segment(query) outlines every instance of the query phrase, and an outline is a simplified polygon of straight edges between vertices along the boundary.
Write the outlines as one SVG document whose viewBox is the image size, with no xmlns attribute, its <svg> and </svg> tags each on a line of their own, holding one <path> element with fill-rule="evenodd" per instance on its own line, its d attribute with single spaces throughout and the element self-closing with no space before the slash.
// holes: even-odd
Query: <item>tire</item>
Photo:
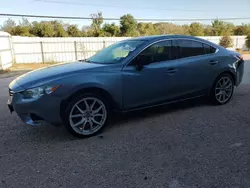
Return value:
<svg viewBox="0 0 250 188">
<path fill-rule="evenodd" d="M 226 73 L 224 73 L 220 75 L 216 80 L 211 91 L 210 95 L 211 101 L 212 99 L 213 104 L 218 105 L 223 105 L 227 103 L 231 100 L 232 96 L 233 96 L 235 83 L 233 78 L 230 74 Z"/>
<path fill-rule="evenodd" d="M 75 136 L 83 138 L 93 136 L 101 132 L 106 125 L 108 124 L 109 114 L 110 114 L 109 105 L 106 99 L 94 93 L 86 93 L 81 95 L 80 95 L 71 101 L 67 107 L 65 113 L 64 112 L 63 122 L 68 131 Z"/>
</svg>

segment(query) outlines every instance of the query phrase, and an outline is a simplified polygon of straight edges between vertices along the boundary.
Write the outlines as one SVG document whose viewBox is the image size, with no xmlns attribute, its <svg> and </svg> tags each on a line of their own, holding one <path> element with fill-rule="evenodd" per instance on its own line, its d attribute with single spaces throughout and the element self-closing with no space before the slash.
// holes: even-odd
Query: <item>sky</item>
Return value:
<svg viewBox="0 0 250 188">
<path fill-rule="evenodd" d="M 125 14 L 131 13 L 135 18 L 158 19 L 185 19 L 189 18 L 193 19 L 200 18 L 209 18 L 242 17 L 250 17 L 250 0 L 176 0 L 97 0 L 93 1 L 87 0 L 0 0 L 0 13 L 25 14 L 45 15 L 62 16 L 71 16 L 88 17 L 92 14 L 100 11 L 103 13 L 103 17 L 107 17 L 118 18 Z M 67 23 L 74 24 L 78 24 L 79 26 L 88 25 L 92 22 L 91 21 L 83 20 L 61 20 Z M 229 21 L 237 24 L 246 23 L 250 23 L 250 19 L 246 20 Z M 28 18 L 29 21 L 39 21 L 45 19 Z M 0 24 L 9 17 L 4 17 L 0 16 Z M 190 24 L 190 22 L 185 22 L 173 22 L 180 24 Z M 202 21 L 201 23 L 207 24 L 212 21 Z M 15 20 L 19 20 L 22 18 L 12 18 Z M 52 1 L 54 2 L 47 2 Z"/>
</svg>

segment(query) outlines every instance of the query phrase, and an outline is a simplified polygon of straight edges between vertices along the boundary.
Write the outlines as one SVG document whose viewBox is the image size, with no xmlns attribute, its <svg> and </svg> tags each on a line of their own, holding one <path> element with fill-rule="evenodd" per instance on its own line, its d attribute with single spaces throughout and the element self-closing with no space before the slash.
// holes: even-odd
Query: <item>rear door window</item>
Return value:
<svg viewBox="0 0 250 188">
<path fill-rule="evenodd" d="M 178 40 L 176 45 L 177 45 L 180 54 L 179 55 L 180 58 L 191 57 L 195 56 L 204 55 L 205 53 L 203 45 L 203 43 L 197 41 L 189 40 Z"/>
<path fill-rule="evenodd" d="M 203 43 L 204 50 L 205 54 L 211 54 L 216 52 L 216 48 L 213 47 L 207 44 L 205 44 Z"/>
</svg>

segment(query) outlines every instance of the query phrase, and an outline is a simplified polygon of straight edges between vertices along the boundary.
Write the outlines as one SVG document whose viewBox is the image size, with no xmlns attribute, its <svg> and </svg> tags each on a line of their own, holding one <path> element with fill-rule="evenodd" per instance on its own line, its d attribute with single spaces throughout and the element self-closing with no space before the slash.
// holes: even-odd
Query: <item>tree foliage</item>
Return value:
<svg viewBox="0 0 250 188">
<path fill-rule="evenodd" d="M 246 45 L 249 50 L 250 50 L 250 33 L 249 33 L 246 38 Z"/>
<path fill-rule="evenodd" d="M 38 22 L 36 21 L 31 23 L 26 19 L 24 18 L 17 24 L 14 20 L 10 19 L 6 20 L 1 27 L 1 30 L 5 31 L 11 34 L 11 35 L 26 36 L 53 37 L 78 37 L 82 36 L 87 37 L 102 37 L 109 36 L 107 37 L 124 36 L 128 37 L 141 36 L 155 35 L 170 34 L 180 34 L 196 36 L 219 36 L 242 35 L 248 35 L 250 32 L 250 24 L 244 24 L 237 26 L 231 23 L 219 20 L 215 20 L 209 25 L 203 25 L 197 22 L 194 22 L 189 25 L 180 25 L 172 23 L 163 22 L 153 23 L 137 22 L 135 18 L 130 14 L 126 14 L 120 18 L 120 24 L 110 23 L 103 23 L 103 17 L 101 11 L 95 14 L 91 14 L 92 21 L 91 25 L 84 28 L 80 30 L 77 25 L 67 24 L 57 20 L 51 21 L 44 21 Z"/>
<path fill-rule="evenodd" d="M 93 30 L 93 33 L 94 37 L 97 37 L 101 35 L 102 34 L 101 27 L 101 26 L 103 22 L 102 12 L 98 12 L 97 14 L 91 14 L 92 19 L 92 23 L 91 26 Z"/>
<path fill-rule="evenodd" d="M 104 24 L 102 30 L 103 28 L 104 34 L 105 36 L 112 37 L 119 36 L 120 34 L 120 27 L 116 25 L 114 24 L 116 23 L 111 23 L 113 24 Z"/>
<path fill-rule="evenodd" d="M 250 34 L 250 24 L 243 24 L 241 25 L 236 27 L 234 33 L 236 35 L 246 35 Z"/>
<path fill-rule="evenodd" d="M 226 48 L 232 47 L 233 45 L 233 41 L 231 37 L 229 36 L 223 36 L 220 40 L 219 44 L 222 46 Z"/>
<path fill-rule="evenodd" d="M 122 37 L 123 36 L 138 36 L 139 34 L 139 32 L 137 30 L 137 22 L 134 17 L 130 14 L 127 14 L 125 15 L 120 18 L 120 23 L 121 27 L 120 28 Z"/>
<path fill-rule="evenodd" d="M 213 36 L 219 36 L 232 35 L 235 28 L 235 26 L 233 24 L 219 20 L 216 20 L 212 22 L 212 29 L 213 33 L 212 31 Z"/>
<path fill-rule="evenodd" d="M 67 32 L 68 36 L 73 37 L 81 37 L 81 33 L 77 26 L 78 25 L 69 25 L 67 28 Z"/>
<path fill-rule="evenodd" d="M 191 23 L 190 26 L 189 31 L 190 35 L 195 36 L 204 36 L 204 29 L 202 25 L 200 23 L 194 22 L 195 23 Z"/>
<path fill-rule="evenodd" d="M 155 26 L 151 23 L 138 23 L 137 28 L 139 32 L 140 35 L 143 36 L 156 35 L 157 33 Z"/>
</svg>

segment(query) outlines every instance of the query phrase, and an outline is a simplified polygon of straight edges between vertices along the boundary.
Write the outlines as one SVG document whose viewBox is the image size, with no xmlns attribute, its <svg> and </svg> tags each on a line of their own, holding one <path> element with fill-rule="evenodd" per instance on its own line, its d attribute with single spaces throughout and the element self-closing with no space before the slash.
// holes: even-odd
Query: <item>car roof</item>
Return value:
<svg viewBox="0 0 250 188">
<path fill-rule="evenodd" d="M 127 40 L 133 40 L 133 41 L 137 40 L 146 41 L 150 43 L 153 42 L 160 40 L 169 39 L 174 39 L 178 38 L 187 39 L 192 39 L 202 42 L 209 44 L 217 48 L 221 48 L 221 47 L 214 43 L 204 39 L 198 37 L 183 35 L 154 35 L 150 36 L 147 36 L 137 37 L 129 39 Z"/>
<path fill-rule="evenodd" d="M 151 36 L 147 36 L 137 37 L 129 39 L 130 40 L 141 40 L 152 41 L 164 39 L 180 38 L 186 38 L 195 39 L 193 38 L 197 39 L 197 37 L 182 35 L 153 35 Z"/>
</svg>

